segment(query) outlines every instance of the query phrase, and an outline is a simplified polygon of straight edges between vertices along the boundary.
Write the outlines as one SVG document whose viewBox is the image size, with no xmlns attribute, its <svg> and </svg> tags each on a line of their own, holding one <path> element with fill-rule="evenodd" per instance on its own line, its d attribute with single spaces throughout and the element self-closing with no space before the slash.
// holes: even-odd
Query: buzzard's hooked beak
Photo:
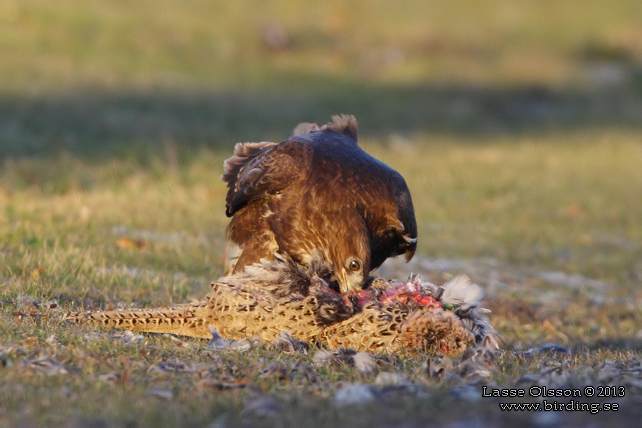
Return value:
<svg viewBox="0 0 642 428">
<path fill-rule="evenodd" d="M 350 281 L 350 277 L 345 270 L 339 269 L 336 273 L 339 285 L 340 293 L 344 293 L 350 290 L 359 290 L 361 285 L 362 284 L 356 284 Z"/>
<path fill-rule="evenodd" d="M 414 255 L 416 250 L 417 238 L 410 238 L 406 235 L 404 235 L 403 238 L 404 240 L 408 245 L 405 252 L 405 258 L 406 262 L 408 262 L 412 259 Z"/>
</svg>

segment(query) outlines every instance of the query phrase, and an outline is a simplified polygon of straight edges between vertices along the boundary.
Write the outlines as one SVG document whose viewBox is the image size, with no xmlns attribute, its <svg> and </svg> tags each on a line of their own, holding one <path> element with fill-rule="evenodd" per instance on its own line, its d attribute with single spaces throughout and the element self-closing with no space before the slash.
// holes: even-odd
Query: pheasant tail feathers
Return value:
<svg viewBox="0 0 642 428">
<path fill-rule="evenodd" d="M 211 337 L 207 322 L 204 303 L 183 305 L 170 308 L 121 310 L 72 313 L 68 313 L 63 316 L 63 320 L 79 323 L 87 323 L 93 325 L 101 325 L 106 327 L 119 328 L 137 331 L 175 334 L 196 337 L 207 338 Z"/>
</svg>

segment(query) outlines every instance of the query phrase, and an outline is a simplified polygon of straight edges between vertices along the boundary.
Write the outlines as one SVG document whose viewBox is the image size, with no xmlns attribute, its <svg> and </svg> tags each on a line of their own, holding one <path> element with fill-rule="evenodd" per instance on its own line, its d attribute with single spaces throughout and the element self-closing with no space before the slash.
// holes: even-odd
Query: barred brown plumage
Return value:
<svg viewBox="0 0 642 428">
<path fill-rule="evenodd" d="M 226 214 L 232 218 L 227 230 L 226 273 L 239 272 L 262 259 L 274 259 L 276 253 L 286 253 L 302 266 L 309 266 L 312 250 L 318 250 L 330 265 L 332 277 L 340 291 L 360 289 L 372 271 L 378 267 L 389 257 L 405 254 L 407 262 L 414 256 L 417 239 L 417 228 L 411 196 L 405 181 L 398 172 L 366 153 L 357 144 L 357 122 L 353 115 L 333 116 L 333 122 L 322 126 L 306 123 L 297 126 L 292 137 L 282 142 L 237 143 L 233 156 L 226 161 L 222 180 L 227 183 Z"/>
</svg>

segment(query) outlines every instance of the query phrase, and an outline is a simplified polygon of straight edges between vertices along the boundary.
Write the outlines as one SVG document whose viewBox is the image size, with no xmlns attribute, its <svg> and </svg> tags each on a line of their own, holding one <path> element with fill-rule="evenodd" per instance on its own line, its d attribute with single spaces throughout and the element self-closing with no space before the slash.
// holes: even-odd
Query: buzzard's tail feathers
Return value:
<svg viewBox="0 0 642 428">
<path fill-rule="evenodd" d="M 63 316 L 63 320 L 78 323 L 85 323 L 144 332 L 167 333 L 194 337 L 211 338 L 206 316 L 207 308 L 207 302 L 198 302 L 193 304 L 188 304 L 170 308 L 150 309 L 140 309 L 68 313 Z"/>
</svg>

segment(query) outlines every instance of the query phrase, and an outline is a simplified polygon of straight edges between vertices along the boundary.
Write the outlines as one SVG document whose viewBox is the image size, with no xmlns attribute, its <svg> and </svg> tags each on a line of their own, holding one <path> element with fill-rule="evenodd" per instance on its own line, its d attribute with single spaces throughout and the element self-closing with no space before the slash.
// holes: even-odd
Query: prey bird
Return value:
<svg viewBox="0 0 642 428">
<path fill-rule="evenodd" d="M 249 266 L 244 271 L 224 277 L 212 283 L 206 299 L 172 307 L 145 309 L 133 309 L 66 313 L 62 318 L 68 321 L 147 332 L 166 333 L 211 339 L 220 335 L 226 339 L 240 340 L 256 337 L 265 342 L 275 343 L 284 332 L 288 332 L 296 340 L 331 349 L 346 347 L 359 351 L 378 353 L 402 353 L 459 356 L 468 348 L 482 341 L 490 330 L 479 302 L 466 301 L 468 297 L 481 297 L 481 291 L 467 279 L 454 278 L 442 287 L 426 282 L 414 274 L 406 281 L 375 278 L 367 289 L 339 294 L 324 280 L 330 267 L 317 251 L 313 251 L 310 266 L 303 270 L 289 257 L 277 253 L 274 259 Z M 450 295 L 465 298 L 450 304 L 455 310 L 443 306 L 449 301 L 441 299 Z"/>
<path fill-rule="evenodd" d="M 365 152 L 357 144 L 357 122 L 353 115 L 333 116 L 333 122 L 322 126 L 304 122 L 295 128 L 293 136 L 282 142 L 237 143 L 233 156 L 225 161 L 222 179 L 227 184 L 226 215 L 232 218 L 226 233 L 226 274 L 240 273 L 247 267 L 265 260 L 274 260 L 277 254 L 285 254 L 302 267 L 310 266 L 313 251 L 317 250 L 331 267 L 331 282 L 341 292 L 361 289 L 372 271 L 381 265 L 387 258 L 404 254 L 407 262 L 414 256 L 417 243 L 417 227 L 411 195 L 404 179 L 398 172 Z"/>
</svg>

